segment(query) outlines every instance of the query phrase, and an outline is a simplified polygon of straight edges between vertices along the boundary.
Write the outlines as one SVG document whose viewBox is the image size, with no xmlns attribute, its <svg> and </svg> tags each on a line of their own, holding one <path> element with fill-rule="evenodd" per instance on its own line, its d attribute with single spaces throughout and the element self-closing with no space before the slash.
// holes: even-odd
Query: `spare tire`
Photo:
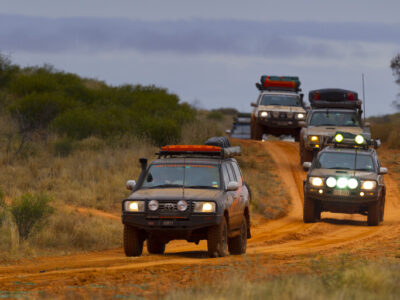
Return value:
<svg viewBox="0 0 400 300">
<path fill-rule="evenodd" d="M 208 139 L 205 143 L 205 145 L 213 146 L 217 146 L 223 148 L 227 148 L 231 146 L 228 138 L 224 136 L 220 136 L 222 137 L 212 137 Z"/>
</svg>

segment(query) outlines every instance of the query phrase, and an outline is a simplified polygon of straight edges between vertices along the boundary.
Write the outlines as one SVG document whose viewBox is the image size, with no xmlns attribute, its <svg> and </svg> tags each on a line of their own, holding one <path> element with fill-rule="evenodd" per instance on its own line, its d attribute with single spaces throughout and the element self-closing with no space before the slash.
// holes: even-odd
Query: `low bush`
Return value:
<svg viewBox="0 0 400 300">
<path fill-rule="evenodd" d="M 10 211 L 17 226 L 19 235 L 23 240 L 27 239 L 30 233 L 35 229 L 39 229 L 47 220 L 49 216 L 53 213 L 54 209 L 50 205 L 50 198 L 44 194 L 33 194 L 27 193 L 20 197 L 21 198 L 14 199 L 10 207 Z"/>
</svg>

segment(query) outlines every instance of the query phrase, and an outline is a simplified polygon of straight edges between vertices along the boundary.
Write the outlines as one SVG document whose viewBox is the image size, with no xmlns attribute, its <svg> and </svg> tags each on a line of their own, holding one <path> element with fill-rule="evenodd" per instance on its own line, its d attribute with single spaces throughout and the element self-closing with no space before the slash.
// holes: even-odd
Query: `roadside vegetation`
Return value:
<svg viewBox="0 0 400 300">
<path fill-rule="evenodd" d="M 390 149 L 400 149 L 400 131 L 398 130 L 400 127 L 400 113 L 396 113 L 377 117 L 371 117 L 367 119 L 371 124 L 371 133 L 373 138 L 380 138 L 383 145 Z"/>
</svg>

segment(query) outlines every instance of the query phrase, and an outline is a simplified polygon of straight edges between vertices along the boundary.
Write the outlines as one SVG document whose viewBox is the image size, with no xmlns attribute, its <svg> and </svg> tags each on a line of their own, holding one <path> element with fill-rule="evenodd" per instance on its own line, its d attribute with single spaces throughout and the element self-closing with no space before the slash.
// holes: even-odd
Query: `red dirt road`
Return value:
<svg viewBox="0 0 400 300">
<path fill-rule="evenodd" d="M 144 296 L 155 296 L 154 291 L 164 293 L 173 288 L 194 284 L 200 280 L 210 280 L 209 268 L 234 270 L 236 265 L 263 265 L 272 270 L 277 266 L 293 263 L 300 265 L 305 257 L 346 253 L 361 253 L 371 258 L 394 250 L 395 243 L 400 235 L 400 199 L 396 181 L 390 174 L 386 176 L 387 192 L 385 220 L 379 227 L 367 227 L 366 216 L 323 213 L 321 222 L 306 225 L 302 221 L 302 205 L 303 199 L 302 182 L 306 174 L 299 165 L 298 144 L 289 142 L 264 142 L 263 146 L 269 153 L 278 167 L 278 173 L 291 198 L 291 208 L 287 216 L 278 220 L 265 222 L 251 229 L 253 237 L 248 241 L 247 255 L 214 259 L 206 258 L 206 242 L 201 242 L 199 246 L 181 241 L 175 241 L 167 244 L 166 255 L 148 255 L 145 249 L 143 257 L 133 258 L 126 258 L 120 249 L 57 257 L 43 257 L 8 266 L 0 266 L 0 290 L 37 292 L 41 291 L 63 297 L 71 291 L 83 286 L 91 293 L 93 289 L 100 285 L 106 289 L 112 287 L 106 294 L 122 293 L 128 285 L 133 292 Z M 104 213 L 104 217 L 113 217 Z"/>
</svg>

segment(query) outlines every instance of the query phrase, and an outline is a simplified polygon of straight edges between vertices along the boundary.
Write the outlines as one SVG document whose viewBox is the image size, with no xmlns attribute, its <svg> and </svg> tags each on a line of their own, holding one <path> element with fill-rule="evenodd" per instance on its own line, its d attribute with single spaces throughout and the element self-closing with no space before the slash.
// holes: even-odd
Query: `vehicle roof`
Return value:
<svg viewBox="0 0 400 300">
<path fill-rule="evenodd" d="M 225 160 L 230 160 L 228 159 L 222 159 L 218 157 L 191 157 L 185 156 L 187 157 L 180 156 L 182 157 L 168 157 L 157 159 L 151 162 L 151 164 L 164 164 L 169 163 L 174 164 L 192 163 L 199 164 L 212 164 L 217 165 L 221 163 L 221 162 Z"/>
<path fill-rule="evenodd" d="M 360 148 L 350 148 L 342 147 L 328 146 L 321 150 L 321 153 L 327 152 L 334 153 L 339 153 L 337 152 L 344 153 L 355 153 L 357 149 L 357 152 L 359 154 L 373 155 L 377 152 L 375 150 L 370 148 L 366 149 Z"/>
</svg>

